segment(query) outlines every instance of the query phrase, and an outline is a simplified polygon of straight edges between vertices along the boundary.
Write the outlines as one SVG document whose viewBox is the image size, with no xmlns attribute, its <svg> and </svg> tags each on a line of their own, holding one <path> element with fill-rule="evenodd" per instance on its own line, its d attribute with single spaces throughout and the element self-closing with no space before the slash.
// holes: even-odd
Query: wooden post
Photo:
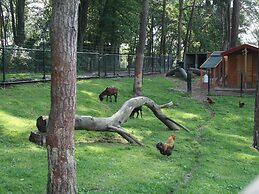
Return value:
<svg viewBox="0 0 259 194">
<path fill-rule="evenodd" d="M 223 65 L 223 70 L 222 83 L 223 81 L 222 86 L 225 87 L 226 85 L 226 81 L 225 83 L 226 75 L 226 58 L 227 57 L 223 56 L 223 62 L 222 67 Z"/>
<path fill-rule="evenodd" d="M 247 88 L 247 51 L 248 53 L 247 48 L 244 49 L 245 61 L 244 74 L 244 86 L 246 90 Z"/>
<path fill-rule="evenodd" d="M 200 66 L 200 79 L 202 85 L 203 76 L 202 72 L 202 68 Z"/>
<path fill-rule="evenodd" d="M 240 95 L 242 98 L 243 90 L 243 74 L 242 71 L 240 77 L 241 75 L 240 80 L 241 83 L 240 84 Z"/>
<path fill-rule="evenodd" d="M 210 78 L 211 79 L 210 73 L 210 69 L 208 69 L 208 96 L 210 93 L 210 83 L 211 85 L 210 81 L 211 82 Z"/>
<path fill-rule="evenodd" d="M 213 71 L 213 85 L 215 85 L 216 81 L 216 68 L 214 68 Z"/>
<path fill-rule="evenodd" d="M 2 39 L 1 44 L 2 42 L 2 63 L 3 75 L 2 82 L 5 82 L 6 80 L 6 75 L 4 74 L 6 74 L 5 70 L 6 72 L 5 63 L 5 43 L 6 45 L 5 39 Z"/>
<path fill-rule="evenodd" d="M 191 76 L 190 67 L 188 64 L 187 71 L 187 92 L 192 92 L 191 83 L 192 79 L 191 81 Z"/>
<path fill-rule="evenodd" d="M 46 74 L 45 59 L 45 35 L 43 32 L 43 43 L 42 47 L 43 45 L 42 50 L 42 58 L 43 72 L 43 78 L 41 78 L 45 80 L 46 78 Z"/>
<path fill-rule="evenodd" d="M 100 70 L 101 60 L 102 60 L 99 54 L 98 55 L 98 77 L 100 77 Z"/>
</svg>

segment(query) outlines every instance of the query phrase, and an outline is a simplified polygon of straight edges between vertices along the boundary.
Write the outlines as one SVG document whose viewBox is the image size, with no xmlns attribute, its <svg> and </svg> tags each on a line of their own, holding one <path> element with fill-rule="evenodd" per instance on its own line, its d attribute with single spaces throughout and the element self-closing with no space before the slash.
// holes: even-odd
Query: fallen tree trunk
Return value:
<svg viewBox="0 0 259 194">
<path fill-rule="evenodd" d="M 178 68 L 175 68 L 166 73 L 166 77 L 175 75 L 177 77 L 181 78 L 186 81 L 187 79 L 187 75 L 186 71 L 182 68 L 180 67 L 176 67 Z"/>
<path fill-rule="evenodd" d="M 136 143 L 142 145 L 140 141 L 125 130 L 120 126 L 128 120 L 131 113 L 134 108 L 144 105 L 151 109 L 156 117 L 166 125 L 169 129 L 174 130 L 178 130 L 181 128 L 189 132 L 189 129 L 178 123 L 172 119 L 168 117 L 161 112 L 161 107 L 167 107 L 165 106 L 161 106 L 157 105 L 154 101 L 147 97 L 141 96 L 139 97 L 132 98 L 125 102 L 121 108 L 114 114 L 110 117 L 103 118 L 99 118 L 91 116 L 82 116 L 76 115 L 75 122 L 75 130 L 103 131 L 108 131 L 117 133 L 127 140 L 128 142 L 132 143 Z M 47 130 L 48 116 L 40 116 L 37 120 L 36 125 L 38 129 L 41 133 L 46 134 Z M 33 142 L 40 145 L 47 141 L 43 140 L 39 140 L 40 133 L 34 133 L 32 132 L 29 139 Z M 37 135 L 37 137 L 33 138 L 34 135 Z M 171 103 L 165 105 L 170 105 Z M 46 135 L 43 136 L 46 138 Z"/>
</svg>

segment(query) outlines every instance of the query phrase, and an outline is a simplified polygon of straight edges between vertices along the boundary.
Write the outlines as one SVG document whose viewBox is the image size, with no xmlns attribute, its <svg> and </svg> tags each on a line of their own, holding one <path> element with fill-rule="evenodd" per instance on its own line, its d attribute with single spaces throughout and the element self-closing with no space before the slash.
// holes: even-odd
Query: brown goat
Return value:
<svg viewBox="0 0 259 194">
<path fill-rule="evenodd" d="M 110 86 L 106 88 L 99 96 L 100 101 L 103 101 L 105 95 L 106 97 L 106 101 L 108 101 L 108 97 L 110 97 L 110 102 L 112 102 L 111 96 L 114 96 L 115 98 L 115 102 L 117 102 L 117 100 L 118 88 L 117 88 L 114 86 Z"/>
<path fill-rule="evenodd" d="M 135 112 L 137 114 L 136 119 L 137 117 L 138 119 L 139 113 L 142 119 L 142 106 L 140 106 L 135 108 L 134 108 L 131 113 L 130 116 L 130 118 L 134 118 Z"/>
</svg>

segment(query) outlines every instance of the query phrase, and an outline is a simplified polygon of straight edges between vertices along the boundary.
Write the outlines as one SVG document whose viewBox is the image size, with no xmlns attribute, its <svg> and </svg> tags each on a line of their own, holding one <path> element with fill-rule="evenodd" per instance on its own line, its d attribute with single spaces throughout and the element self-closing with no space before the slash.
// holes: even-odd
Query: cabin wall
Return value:
<svg viewBox="0 0 259 194">
<path fill-rule="evenodd" d="M 256 73 L 257 53 L 255 52 L 248 52 L 246 59 L 245 56 L 242 52 L 237 52 L 239 53 L 235 53 L 228 55 L 228 60 L 227 67 L 228 65 L 227 83 L 226 87 L 230 87 L 237 88 L 241 87 L 241 73 L 243 77 L 243 88 L 255 88 L 256 84 Z M 245 64 L 247 65 L 245 69 Z"/>
</svg>

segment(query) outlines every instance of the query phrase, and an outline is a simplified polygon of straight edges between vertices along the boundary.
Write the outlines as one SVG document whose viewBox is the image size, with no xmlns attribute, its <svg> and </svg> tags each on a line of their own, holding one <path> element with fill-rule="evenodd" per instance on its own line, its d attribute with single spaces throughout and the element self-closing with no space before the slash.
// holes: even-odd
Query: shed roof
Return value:
<svg viewBox="0 0 259 194">
<path fill-rule="evenodd" d="M 245 44 L 241 45 L 237 47 L 232 48 L 223 52 L 222 55 L 223 56 L 231 54 L 235 52 L 238 52 L 243 50 L 244 49 L 252 50 L 253 51 L 258 52 L 259 48 L 253 45 L 248 44 Z"/>
<path fill-rule="evenodd" d="M 201 66 L 201 68 L 203 68 L 208 69 L 217 67 L 218 65 L 222 60 L 222 55 L 221 55 L 223 51 L 214 51 L 210 56 Z"/>
</svg>

